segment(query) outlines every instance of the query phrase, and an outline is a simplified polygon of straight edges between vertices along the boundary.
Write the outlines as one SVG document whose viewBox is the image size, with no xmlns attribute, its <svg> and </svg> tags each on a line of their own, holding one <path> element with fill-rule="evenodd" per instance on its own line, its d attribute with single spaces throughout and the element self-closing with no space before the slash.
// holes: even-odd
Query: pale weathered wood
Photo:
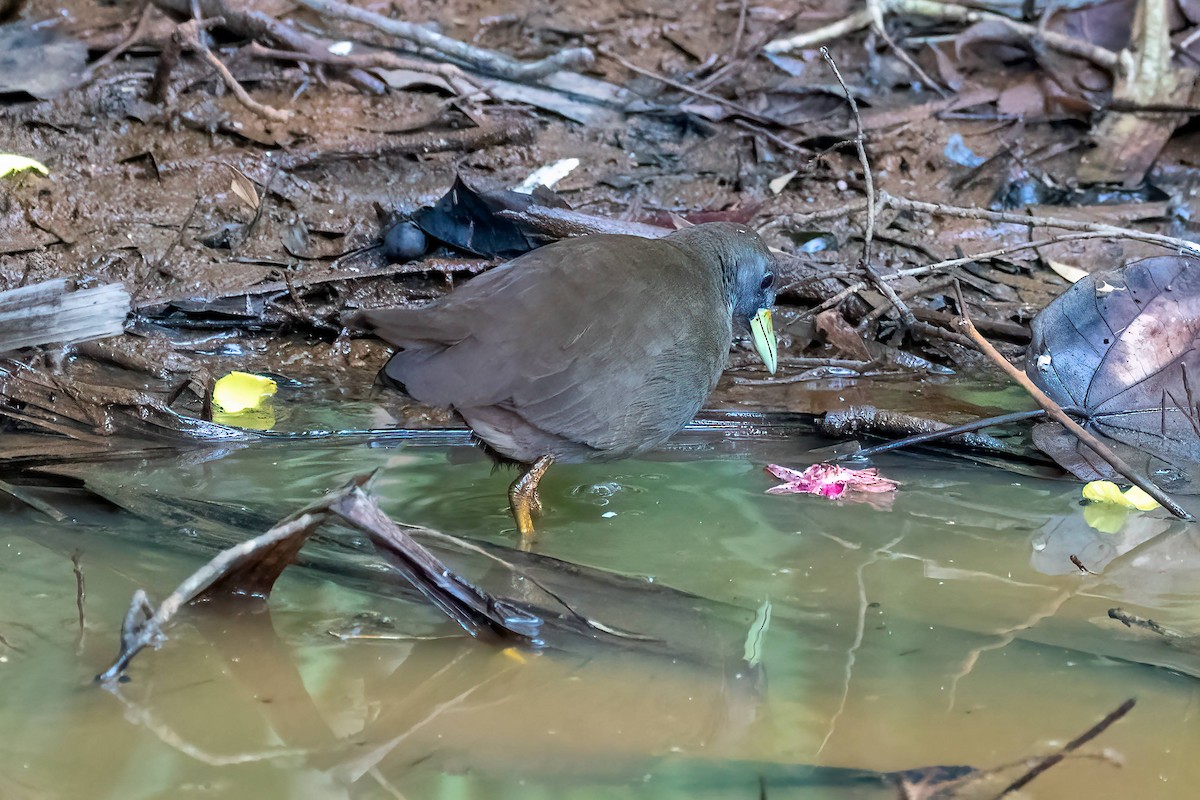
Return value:
<svg viewBox="0 0 1200 800">
<path fill-rule="evenodd" d="M 130 296 L 121 284 L 111 284 L 78 291 L 68 291 L 66 280 L 58 279 L 0 292 L 0 353 L 25 347 L 57 343 L 69 343 L 122 334 L 130 307 Z"/>
</svg>

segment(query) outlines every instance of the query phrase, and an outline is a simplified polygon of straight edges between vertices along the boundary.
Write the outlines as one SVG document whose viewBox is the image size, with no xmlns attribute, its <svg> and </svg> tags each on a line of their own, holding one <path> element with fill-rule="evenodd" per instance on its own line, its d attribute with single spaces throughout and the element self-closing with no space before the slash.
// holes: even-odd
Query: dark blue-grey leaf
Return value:
<svg viewBox="0 0 1200 800">
<path fill-rule="evenodd" d="M 1031 379 L 1062 407 L 1074 410 L 1084 427 L 1107 440 L 1128 461 L 1172 492 L 1200 493 L 1200 259 L 1182 256 L 1165 256 L 1139 261 L 1122 268 L 1093 272 L 1051 303 L 1032 323 L 1033 339 L 1027 355 L 1026 370 Z M 1055 422 L 1034 428 L 1034 444 L 1084 481 L 1114 476 L 1112 469 Z"/>
</svg>

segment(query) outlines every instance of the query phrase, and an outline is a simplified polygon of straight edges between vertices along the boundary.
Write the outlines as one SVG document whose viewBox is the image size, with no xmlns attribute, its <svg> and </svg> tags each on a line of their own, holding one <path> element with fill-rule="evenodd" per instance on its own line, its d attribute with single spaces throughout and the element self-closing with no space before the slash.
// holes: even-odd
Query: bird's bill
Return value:
<svg viewBox="0 0 1200 800">
<path fill-rule="evenodd" d="M 754 347 L 771 374 L 776 373 L 777 363 L 777 342 L 773 327 L 772 316 L 770 309 L 763 308 L 758 310 L 752 319 L 750 325 Z"/>
</svg>

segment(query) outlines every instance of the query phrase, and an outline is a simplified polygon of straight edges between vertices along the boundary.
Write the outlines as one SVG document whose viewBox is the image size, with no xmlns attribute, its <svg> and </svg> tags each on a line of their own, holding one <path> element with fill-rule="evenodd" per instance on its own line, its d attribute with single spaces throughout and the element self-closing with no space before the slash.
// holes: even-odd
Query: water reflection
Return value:
<svg viewBox="0 0 1200 800">
<path fill-rule="evenodd" d="M 547 507 L 537 551 L 522 563 L 581 613 L 648 638 L 615 646 L 565 634 L 544 651 L 502 650 L 462 638 L 438 614 L 395 585 L 354 537 L 332 529 L 301 553 L 302 569 L 284 574 L 267 609 L 185 614 L 161 651 L 142 654 L 114 696 L 89 685 L 91 676 L 113 656 L 122 613 L 138 585 L 160 599 L 216 548 L 249 537 L 354 473 L 385 466 L 377 487 L 389 514 L 505 549 L 514 543 L 503 495 L 509 475 L 493 472 L 468 449 L 379 442 L 262 444 L 163 460 L 77 467 L 72 473 L 117 505 L 83 504 L 68 490 L 55 498 L 73 524 L 15 510 L 0 537 L 0 693 L 0 796 L 119 797 L 165 796 L 410 797 L 758 797 L 764 784 L 770 797 L 896 797 L 887 780 L 914 766 L 985 767 L 1018 759 L 1078 734 L 1130 694 L 1140 699 L 1133 713 L 1096 743 L 1124 755 L 1124 770 L 1093 761 L 1064 763 L 1038 780 L 1034 797 L 1135 796 L 1190 797 L 1200 769 L 1188 753 L 1200 743 L 1194 653 L 1107 618 L 1114 605 L 1194 634 L 1200 589 L 1191 579 L 1200 543 L 1192 529 L 1150 514 L 1111 536 L 1082 526 L 1073 486 L 897 454 L 879 463 L 902 486 L 890 513 L 807 497 L 767 496 L 766 461 L 803 465 L 804 441 L 766 436 L 731 442 L 717 432 L 712 445 L 619 465 L 564 466 L 542 485 Z M 453 566 L 494 591 L 518 594 L 528 589 L 486 559 L 447 552 Z M 87 579 L 87 638 L 76 653 L 75 586 L 68 555 L 81 547 Z M 348 640 L 329 635 L 384 614 L 394 640 Z M 755 666 L 746 655 L 757 612 L 769 598 L 772 611 Z M 1072 554 L 1097 575 L 1080 573 Z"/>
</svg>

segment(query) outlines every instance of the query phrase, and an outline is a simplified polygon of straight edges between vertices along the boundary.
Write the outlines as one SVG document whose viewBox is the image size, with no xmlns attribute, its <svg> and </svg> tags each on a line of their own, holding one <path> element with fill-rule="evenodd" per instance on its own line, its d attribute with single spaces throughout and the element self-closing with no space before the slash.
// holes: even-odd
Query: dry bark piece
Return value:
<svg viewBox="0 0 1200 800">
<path fill-rule="evenodd" d="M 80 84 L 87 57 L 87 48 L 84 43 L 67 37 L 51 28 L 37 27 L 27 21 L 0 26 L 0 94 L 24 92 L 39 99 L 49 99 Z"/>
<path fill-rule="evenodd" d="M 0 292 L 0 353 L 22 348 L 57 343 L 72 343 L 122 334 L 130 307 L 129 294 L 121 284 L 109 284 L 85 290 L 68 291 L 66 279 L 58 279 Z"/>
<path fill-rule="evenodd" d="M 1200 493 L 1200 260 L 1182 256 L 1164 256 L 1086 275 L 1046 308 L 1032 323 L 1033 339 L 1024 368 L 1029 377 L 1058 404 L 1079 414 L 1084 428 L 1107 439 L 1124 458 L 1177 493 Z M 1033 434 L 1036 445 L 1083 481 L 1113 477 L 1112 468 L 1054 422 L 1035 427 Z"/>
<path fill-rule="evenodd" d="M 1097 147 L 1082 159 L 1076 178 L 1085 183 L 1119 183 L 1130 188 L 1139 185 L 1177 127 L 1189 118 L 1186 113 L 1161 113 L 1162 108 L 1186 106 L 1199 76 L 1195 68 L 1175 66 L 1170 36 L 1170 12 L 1167 0 L 1140 0 L 1134 22 L 1134 40 L 1129 48 L 1123 50 L 1121 64 L 1113 90 L 1113 104 L 1118 109 L 1106 111 L 1095 126 L 1092 135 Z M 1139 109 L 1159 107 L 1158 111 L 1143 111 Z"/>
</svg>

